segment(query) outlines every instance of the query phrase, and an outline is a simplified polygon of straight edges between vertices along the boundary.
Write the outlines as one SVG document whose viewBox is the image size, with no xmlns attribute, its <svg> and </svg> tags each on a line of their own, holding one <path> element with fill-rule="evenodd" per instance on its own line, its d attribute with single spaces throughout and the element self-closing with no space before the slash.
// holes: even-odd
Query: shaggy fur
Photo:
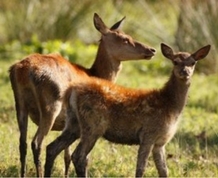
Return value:
<svg viewBox="0 0 218 178">
<path fill-rule="evenodd" d="M 67 133 L 69 137 L 73 137 L 73 128 L 76 124 L 74 118 L 77 116 L 81 131 L 81 139 L 72 156 L 72 160 L 74 164 L 77 176 L 82 177 L 87 176 L 86 170 L 87 162 L 87 156 L 95 144 L 98 138 L 103 137 L 109 141 L 115 143 L 132 145 L 135 144 L 139 145 L 135 177 L 142 177 L 147 163 L 148 155 L 152 152 L 155 164 L 160 177 L 164 177 L 168 176 L 165 155 L 165 146 L 175 134 L 179 117 L 185 105 L 191 78 L 193 74 L 195 66 L 198 60 L 203 59 L 208 53 L 210 49 L 209 45 L 202 48 L 192 54 L 182 52 L 175 54 L 171 48 L 165 44 L 161 44 L 161 49 L 164 56 L 172 61 L 174 65 L 170 78 L 166 83 L 163 88 L 152 90 L 135 90 L 122 87 L 101 79 L 91 78 L 71 86 L 66 95 L 66 101 L 68 108 L 67 126 L 64 131 L 63 135 Z"/>
</svg>

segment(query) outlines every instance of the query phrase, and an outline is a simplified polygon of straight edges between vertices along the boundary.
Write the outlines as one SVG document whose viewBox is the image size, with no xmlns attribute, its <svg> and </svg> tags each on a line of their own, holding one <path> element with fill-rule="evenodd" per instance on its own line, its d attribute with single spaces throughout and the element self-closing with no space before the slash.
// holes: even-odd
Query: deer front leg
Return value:
<svg viewBox="0 0 218 178">
<path fill-rule="evenodd" d="M 148 142 L 147 143 L 145 142 L 146 143 L 141 143 L 139 147 L 137 159 L 136 173 L 135 176 L 138 177 L 143 177 L 143 176 L 149 155 L 153 146 L 153 145 Z"/>
<path fill-rule="evenodd" d="M 153 157 L 156 167 L 158 171 L 159 177 L 166 177 L 168 176 L 168 172 L 166 163 L 165 154 L 165 150 L 164 146 L 155 145 L 152 151 L 153 155 Z"/>
</svg>

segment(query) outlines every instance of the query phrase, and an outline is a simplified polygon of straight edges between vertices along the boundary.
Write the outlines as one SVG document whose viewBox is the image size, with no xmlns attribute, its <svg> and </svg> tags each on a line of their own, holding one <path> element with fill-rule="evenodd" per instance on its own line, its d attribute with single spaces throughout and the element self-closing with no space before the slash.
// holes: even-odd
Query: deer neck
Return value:
<svg viewBox="0 0 218 178">
<path fill-rule="evenodd" d="M 90 69 L 90 75 L 98 77 L 115 82 L 117 76 L 122 67 L 122 66 L 121 62 L 113 58 L 114 57 L 110 55 L 106 49 L 105 45 L 103 41 L 101 41 L 99 45 L 99 46 L 95 61 Z"/>
<path fill-rule="evenodd" d="M 169 80 L 161 91 L 161 95 L 164 99 L 163 98 L 164 103 L 163 103 L 167 108 L 172 109 L 177 113 L 180 113 L 183 109 L 186 103 L 188 91 L 190 84 L 190 80 L 182 80 L 177 78 L 173 72 Z"/>
</svg>

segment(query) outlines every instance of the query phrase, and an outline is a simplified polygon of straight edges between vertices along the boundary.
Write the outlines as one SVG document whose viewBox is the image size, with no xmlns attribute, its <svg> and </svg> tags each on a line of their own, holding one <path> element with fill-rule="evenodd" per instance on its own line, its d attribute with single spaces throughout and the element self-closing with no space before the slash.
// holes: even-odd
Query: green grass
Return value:
<svg viewBox="0 0 218 178">
<path fill-rule="evenodd" d="M 218 87 L 218 79 L 216 75 L 204 76 L 206 75 L 195 74 L 193 77 L 189 95 L 188 103 L 183 112 L 177 133 L 170 143 L 166 146 L 167 164 L 169 168 L 169 175 L 173 177 L 218 177 Z M 15 114 L 14 103 L 7 72 L 8 68 L 15 60 L 0 59 L 0 100 L 1 104 L 0 111 L 0 177 L 14 177 L 19 176 L 20 167 L 18 146 L 19 144 L 19 134 Z M 100 139 L 89 156 L 89 175 L 93 177 L 112 177 L 116 176 L 127 177 L 133 177 L 135 171 L 137 150 L 139 146 L 132 146 L 116 145 Z M 117 82 L 122 85 L 135 88 L 160 88 L 168 78 L 170 71 L 165 71 L 161 70 L 161 63 L 165 60 L 157 57 L 149 61 L 125 62 L 123 66 L 123 71 L 121 72 Z M 36 176 L 32 156 L 30 144 L 37 127 L 30 121 L 29 123 L 27 165 L 27 176 Z M 52 175 L 58 177 L 63 176 L 64 168 L 63 153 L 56 160 Z M 157 176 L 157 172 L 153 162 L 150 156 L 145 176 Z M 51 131 L 44 144 L 42 149 L 45 150 L 45 146 L 61 133 Z M 70 176 L 75 176 L 75 171 L 71 164 Z M 205 131 L 206 135 L 200 139 L 196 136 Z M 43 151 L 42 156 L 43 166 L 44 162 L 45 152 Z M 78 142 L 75 142 L 70 150 L 74 149 Z M 165 65 L 170 65 L 167 61 Z M 90 57 L 94 58 L 94 54 Z"/>
</svg>

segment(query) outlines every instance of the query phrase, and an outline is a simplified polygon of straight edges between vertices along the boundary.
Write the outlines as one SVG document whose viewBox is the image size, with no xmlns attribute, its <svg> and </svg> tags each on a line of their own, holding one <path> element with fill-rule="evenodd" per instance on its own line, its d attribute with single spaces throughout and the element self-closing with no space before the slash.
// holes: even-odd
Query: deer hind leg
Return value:
<svg viewBox="0 0 218 178">
<path fill-rule="evenodd" d="M 80 137 L 80 131 L 77 119 L 74 113 L 73 112 L 69 113 L 68 111 L 67 123 L 66 121 L 66 126 L 61 135 L 58 137 L 51 143 L 47 146 L 46 150 L 46 154 L 45 173 L 44 177 L 50 177 L 51 175 L 51 171 L 55 160 L 58 155 L 61 151 L 65 149 L 66 150 L 74 141 Z M 68 176 L 69 163 L 68 160 L 72 158 L 67 157 L 67 165 L 66 163 L 65 166 L 65 176 Z M 68 156 L 69 152 L 68 150 L 67 156 Z"/>
<path fill-rule="evenodd" d="M 18 103 L 16 103 L 17 119 L 18 124 L 20 133 L 19 144 L 20 157 L 21 167 L 21 174 L 20 172 L 21 177 L 25 177 L 26 162 L 27 146 L 26 140 L 27 138 L 27 134 L 28 118 L 28 112 L 24 109 L 25 107 L 23 109 L 21 108 L 20 107 Z"/>
<path fill-rule="evenodd" d="M 72 155 L 72 161 L 74 165 L 77 176 L 78 177 L 87 177 L 87 173 L 86 168 L 87 170 L 87 165 L 88 161 L 87 156 L 94 146 L 97 140 L 100 136 L 95 136 L 92 134 L 87 134 L 87 135 L 83 137 L 78 145 Z"/>
<path fill-rule="evenodd" d="M 39 157 L 40 157 L 41 149 L 41 144 L 38 140 L 40 139 L 38 139 L 39 129 L 38 129 L 35 135 L 31 144 L 33 155 L 35 167 L 36 167 L 37 177 L 42 177 L 41 174 L 41 163 Z M 42 143 L 42 138 L 41 141 Z"/>
<path fill-rule="evenodd" d="M 66 177 L 70 176 L 68 175 L 70 163 L 71 161 L 71 156 L 70 147 L 66 147 L 68 148 L 65 148 L 64 152 L 64 156 L 65 168 L 65 177 Z"/>
<path fill-rule="evenodd" d="M 155 145 L 152 151 L 153 155 L 153 157 L 156 167 L 158 171 L 159 176 L 162 177 L 167 177 L 168 173 L 167 168 L 165 156 L 165 150 L 164 146 Z"/>
<path fill-rule="evenodd" d="M 78 132 L 75 134 L 71 132 L 66 131 L 62 131 L 64 132 L 51 143 L 47 146 L 46 151 L 46 155 L 45 172 L 44 177 L 49 177 L 51 176 L 51 172 L 54 164 L 54 162 L 56 158 L 59 154 L 61 151 L 65 149 L 65 152 L 67 149 L 67 156 L 69 156 L 70 152 L 68 151 L 69 147 L 70 144 L 74 142 L 78 137 L 79 139 L 79 132 Z M 65 177 L 69 176 L 68 175 L 68 173 L 70 162 L 68 162 L 72 158 L 67 157 L 67 165 L 65 161 Z M 65 160 L 66 162 L 66 159 Z"/>
<path fill-rule="evenodd" d="M 72 110 L 74 110 L 77 114 L 77 119 L 79 123 L 80 129 L 80 137 L 81 139 L 78 145 L 72 155 L 71 158 L 75 168 L 76 173 L 78 177 L 87 177 L 87 170 L 86 172 L 88 160 L 87 156 L 94 146 L 98 138 L 99 138 L 104 135 L 107 129 L 108 125 L 108 120 L 103 118 L 105 118 L 105 114 L 104 110 L 99 112 L 95 112 L 94 110 L 87 109 L 86 105 L 79 105 L 82 107 L 78 109 L 78 105 L 75 103 L 71 102 Z M 73 99 L 73 97 L 70 98 Z"/>
<path fill-rule="evenodd" d="M 86 120 L 95 120 L 92 118 L 88 118 L 90 119 L 85 119 L 81 122 L 80 123 L 81 134 L 81 138 L 80 142 L 73 153 L 71 158 L 75 168 L 77 176 L 80 177 L 87 177 L 87 173 L 86 169 L 88 161 L 87 156 L 94 146 L 96 142 L 99 137 L 103 136 L 104 133 L 106 129 L 106 126 L 104 126 L 104 122 L 100 123 L 96 125 L 91 123 L 91 125 L 88 124 L 90 123 L 86 123 Z"/>
<path fill-rule="evenodd" d="M 41 165 L 40 157 L 41 153 L 41 149 L 43 141 L 45 137 L 51 129 L 54 123 L 56 118 L 60 112 L 62 107 L 62 103 L 59 101 L 56 102 L 52 104 L 54 105 L 50 106 L 50 111 L 44 109 L 44 106 L 42 110 L 41 111 L 41 115 L 38 129 L 36 133 L 32 142 L 32 150 L 34 158 L 34 161 L 38 177 L 42 177 L 43 175 Z"/>
</svg>

